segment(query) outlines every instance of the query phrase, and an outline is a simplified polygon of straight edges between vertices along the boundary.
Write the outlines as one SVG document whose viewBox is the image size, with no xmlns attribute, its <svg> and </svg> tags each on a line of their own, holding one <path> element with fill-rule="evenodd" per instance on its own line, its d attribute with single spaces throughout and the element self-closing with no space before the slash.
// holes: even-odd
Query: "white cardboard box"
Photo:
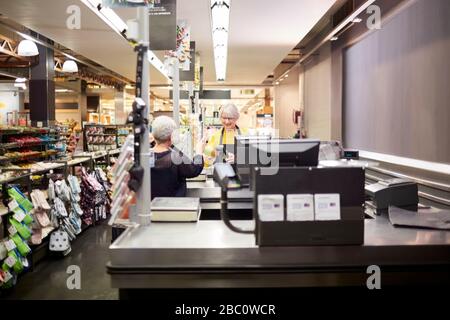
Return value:
<svg viewBox="0 0 450 320">
<path fill-rule="evenodd" d="M 315 214 L 315 220 L 340 220 L 341 216 L 340 215 L 340 194 L 314 194 Z"/>
<path fill-rule="evenodd" d="M 287 221 L 314 221 L 314 196 L 311 194 L 287 194 Z"/>
<path fill-rule="evenodd" d="M 258 213 L 260 221 L 284 221 L 284 196 L 281 194 L 258 194 Z"/>
</svg>

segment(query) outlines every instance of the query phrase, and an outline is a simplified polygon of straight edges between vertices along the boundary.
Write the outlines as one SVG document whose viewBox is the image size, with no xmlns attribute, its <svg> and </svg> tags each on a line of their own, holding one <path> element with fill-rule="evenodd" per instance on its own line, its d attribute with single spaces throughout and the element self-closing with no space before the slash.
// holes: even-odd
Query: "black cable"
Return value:
<svg viewBox="0 0 450 320">
<path fill-rule="evenodd" d="M 228 210 L 228 199 L 227 192 L 226 188 L 222 187 L 221 190 L 221 201 L 220 199 L 221 205 L 221 210 L 220 212 L 221 218 L 227 227 L 231 230 L 238 233 L 249 234 L 253 234 L 255 233 L 255 229 L 251 230 L 247 230 L 241 229 L 232 224 L 229 217 Z"/>
</svg>

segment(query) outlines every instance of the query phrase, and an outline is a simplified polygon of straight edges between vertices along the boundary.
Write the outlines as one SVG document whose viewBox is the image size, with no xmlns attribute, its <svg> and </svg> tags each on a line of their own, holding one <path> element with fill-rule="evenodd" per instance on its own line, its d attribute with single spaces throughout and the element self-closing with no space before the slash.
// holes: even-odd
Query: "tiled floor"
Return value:
<svg viewBox="0 0 450 320">
<path fill-rule="evenodd" d="M 106 271 L 106 264 L 108 260 L 108 250 L 111 240 L 111 227 L 105 224 L 89 228 L 82 233 L 72 244 L 72 251 L 68 256 L 61 258 L 51 257 L 45 259 L 38 264 L 33 271 L 23 275 L 19 280 L 16 286 L 11 292 L 6 295 L 2 295 L 3 299 L 86 299 L 90 300 L 99 299 L 118 299 L 118 291 L 110 287 L 109 277 Z M 79 265 L 81 273 L 81 290 L 69 290 L 66 283 L 71 274 L 67 274 L 67 268 L 71 265 Z"/>
</svg>

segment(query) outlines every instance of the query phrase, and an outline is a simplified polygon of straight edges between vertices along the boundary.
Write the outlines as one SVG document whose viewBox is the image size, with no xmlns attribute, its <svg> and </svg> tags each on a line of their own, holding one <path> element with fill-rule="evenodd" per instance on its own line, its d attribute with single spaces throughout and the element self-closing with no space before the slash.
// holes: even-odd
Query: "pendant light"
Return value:
<svg viewBox="0 0 450 320">
<path fill-rule="evenodd" d="M 17 54 L 21 56 L 35 56 L 39 54 L 38 49 L 36 45 L 33 41 L 25 39 L 26 40 L 23 40 L 19 43 L 17 51 Z"/>
<path fill-rule="evenodd" d="M 73 73 L 74 73 L 78 72 L 78 67 L 75 61 L 71 60 L 67 60 L 63 63 L 62 72 Z"/>
</svg>

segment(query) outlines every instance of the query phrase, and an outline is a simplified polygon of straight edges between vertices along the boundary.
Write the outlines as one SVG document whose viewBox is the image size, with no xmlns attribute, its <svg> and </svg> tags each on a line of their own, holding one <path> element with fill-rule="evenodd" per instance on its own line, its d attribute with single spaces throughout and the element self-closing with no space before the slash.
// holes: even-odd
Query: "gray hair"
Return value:
<svg viewBox="0 0 450 320">
<path fill-rule="evenodd" d="M 240 115 L 238 108 L 234 104 L 230 103 L 228 104 L 227 104 L 221 109 L 220 116 L 224 115 L 229 117 L 231 118 L 238 119 Z"/>
<path fill-rule="evenodd" d="M 177 128 L 175 121 L 171 118 L 167 116 L 158 116 L 153 120 L 152 125 L 152 133 L 154 137 L 157 142 L 165 142 L 171 139 L 172 134 Z"/>
</svg>

